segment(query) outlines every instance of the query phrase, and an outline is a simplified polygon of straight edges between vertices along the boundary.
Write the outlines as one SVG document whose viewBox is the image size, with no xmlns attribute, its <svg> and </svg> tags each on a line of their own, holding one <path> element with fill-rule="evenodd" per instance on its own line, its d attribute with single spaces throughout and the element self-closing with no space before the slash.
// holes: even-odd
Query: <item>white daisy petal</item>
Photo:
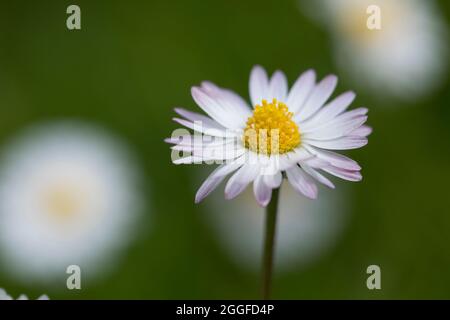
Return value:
<svg viewBox="0 0 450 320">
<path fill-rule="evenodd" d="M 317 125 L 322 125 L 327 123 L 347 109 L 347 108 L 352 102 L 356 96 L 354 92 L 349 91 L 344 93 L 337 97 L 321 109 L 312 117 L 308 120 L 301 123 L 302 130 L 307 131 L 308 129 Z"/>
<path fill-rule="evenodd" d="M 221 137 L 226 137 L 232 135 L 233 133 L 228 130 L 228 131 L 222 129 L 221 127 L 217 126 L 208 125 L 203 122 L 193 122 L 186 120 L 178 118 L 173 118 L 173 122 L 174 121 L 184 126 L 197 132 L 198 132 L 212 136 Z"/>
<path fill-rule="evenodd" d="M 188 152 L 202 152 L 206 151 L 209 152 L 213 152 L 218 149 L 222 148 L 222 150 L 234 150 L 242 148 L 236 139 L 223 139 L 220 137 L 213 137 L 219 140 L 217 141 L 214 140 L 206 141 L 201 140 L 202 136 L 197 142 L 194 137 L 192 136 L 185 139 L 188 141 L 181 141 L 177 144 L 171 147 L 172 150 Z"/>
<path fill-rule="evenodd" d="M 372 128 L 368 126 L 364 125 L 362 125 L 362 126 L 358 128 L 351 132 L 351 135 L 357 136 L 366 137 L 372 133 Z"/>
<path fill-rule="evenodd" d="M 270 201 L 271 200 L 272 190 L 265 182 L 263 176 L 258 176 L 255 180 L 253 184 L 254 194 L 257 201 L 260 206 L 266 207 Z"/>
<path fill-rule="evenodd" d="M 205 90 L 219 102 L 225 110 L 232 113 L 236 113 L 240 119 L 244 119 L 242 124 L 245 124 L 245 120 L 251 115 L 251 110 L 249 106 L 242 97 L 231 91 L 226 89 L 221 88 L 217 86 L 211 82 L 207 81 L 203 81 L 201 84 L 202 88 Z"/>
<path fill-rule="evenodd" d="M 275 189 L 279 187 L 281 185 L 282 181 L 282 176 L 281 172 L 278 171 L 277 173 L 270 175 L 264 175 L 264 181 L 270 188 Z"/>
<path fill-rule="evenodd" d="M 186 110 L 182 108 L 174 108 L 174 111 L 186 119 L 192 122 L 201 122 L 203 126 L 204 125 L 208 127 L 215 128 L 223 130 L 227 129 L 214 120 L 204 115 Z"/>
<path fill-rule="evenodd" d="M 319 182 L 328 187 L 332 189 L 336 188 L 335 187 L 333 183 L 327 178 L 317 171 L 311 167 L 307 165 L 303 164 L 302 167 L 309 175 Z"/>
<path fill-rule="evenodd" d="M 256 164 L 245 163 L 229 180 L 225 188 L 225 197 L 227 200 L 232 199 L 241 193 L 248 185 L 251 182 L 257 177 L 260 171 L 260 166 Z"/>
<path fill-rule="evenodd" d="M 367 120 L 367 116 L 358 116 L 349 119 L 345 119 L 331 123 L 327 126 L 303 135 L 303 139 L 328 140 L 335 139 L 347 135 L 353 131 L 361 126 Z"/>
<path fill-rule="evenodd" d="M 262 100 L 268 98 L 267 96 L 269 89 L 269 82 L 267 74 L 265 70 L 260 66 L 256 66 L 252 69 L 250 77 L 249 87 L 251 102 L 253 107 L 261 103 Z"/>
<path fill-rule="evenodd" d="M 356 149 L 362 147 L 367 144 L 368 141 L 367 138 L 358 136 L 347 136 L 331 140 L 323 140 L 325 141 L 309 139 L 304 139 L 304 142 L 313 146 L 320 148 L 332 150 L 345 150 Z"/>
<path fill-rule="evenodd" d="M 318 191 L 316 184 L 312 180 L 300 167 L 295 166 L 285 170 L 289 181 L 295 190 L 302 194 L 311 199 L 316 199 Z"/>
<path fill-rule="evenodd" d="M 321 169 L 335 176 L 345 180 L 352 181 L 360 181 L 362 180 L 362 176 L 360 172 L 358 171 L 353 171 L 347 170 L 332 166 L 329 166 Z"/>
<path fill-rule="evenodd" d="M 302 129 L 302 133 L 306 133 L 315 132 L 322 129 L 328 129 L 336 125 L 341 125 L 342 122 L 350 120 L 358 116 L 363 116 L 368 113 L 368 109 L 363 107 L 355 109 L 342 113 L 331 120 L 327 121 L 315 122 L 310 123 L 309 121 L 305 121 L 309 123 L 303 123 L 299 125 Z"/>
<path fill-rule="evenodd" d="M 300 147 L 299 147 L 286 154 L 289 160 L 293 162 L 291 163 L 296 163 L 300 161 L 304 161 L 308 159 L 313 157 L 313 155 L 309 152 L 302 146 Z"/>
<path fill-rule="evenodd" d="M 210 117 L 223 126 L 229 129 L 236 129 L 241 128 L 241 123 L 242 118 L 237 114 L 231 112 L 223 107 L 220 102 L 220 96 L 211 92 L 198 87 L 192 87 L 191 92 L 192 96 L 195 101 Z"/>
<path fill-rule="evenodd" d="M 289 168 L 295 165 L 298 161 L 295 160 L 289 157 L 289 153 L 285 153 L 278 156 L 278 163 L 279 169 L 280 171 L 284 171 Z"/>
<path fill-rule="evenodd" d="M 357 162 L 341 154 L 330 151 L 319 149 L 312 146 L 304 146 L 307 150 L 330 163 L 332 165 L 344 169 L 354 171 L 362 170 L 361 169 Z"/>
<path fill-rule="evenodd" d="M 334 75 L 330 75 L 325 77 L 322 81 L 315 86 L 309 97 L 304 105 L 298 112 L 295 116 L 296 121 L 303 121 L 307 119 L 320 109 L 332 94 L 337 84 L 337 77 Z"/>
<path fill-rule="evenodd" d="M 164 143 L 165 142 L 169 144 L 176 144 L 174 145 L 182 144 L 191 145 L 192 143 L 193 135 L 187 134 L 189 135 L 182 135 L 174 136 L 167 138 L 164 139 Z"/>
<path fill-rule="evenodd" d="M 288 90 L 288 85 L 286 77 L 284 73 L 278 70 L 274 74 L 271 79 L 269 85 L 269 90 L 268 99 L 276 99 L 283 102 L 286 101 L 286 98 Z"/>
<path fill-rule="evenodd" d="M 185 157 L 173 160 L 172 163 L 176 165 L 184 164 L 188 164 L 201 163 L 202 160 L 204 160 L 200 157 L 188 156 Z"/>
<path fill-rule="evenodd" d="M 298 112 L 303 105 L 313 89 L 315 84 L 316 79 L 316 75 L 314 70 L 309 70 L 305 72 L 297 79 L 289 93 L 286 103 L 292 112 L 295 114 Z"/>
<path fill-rule="evenodd" d="M 218 167 L 211 173 L 198 190 L 195 197 L 195 203 L 199 203 L 201 201 L 213 191 L 223 181 L 226 176 L 241 167 L 243 163 L 239 160 L 241 159 L 237 159 L 232 162 L 223 164 Z"/>
<path fill-rule="evenodd" d="M 247 149 L 239 145 L 233 143 L 223 146 L 214 146 L 201 149 L 193 149 L 192 156 L 201 158 L 204 161 L 230 160 L 235 159 L 241 156 L 246 153 L 247 153 Z"/>
<path fill-rule="evenodd" d="M 299 164 L 303 165 L 305 164 L 313 168 L 320 169 L 324 167 L 329 166 L 330 164 L 329 162 L 316 156 L 314 156 L 310 158 L 299 162 Z"/>
<path fill-rule="evenodd" d="M 349 119 L 354 117 L 362 115 L 366 115 L 368 113 L 368 109 L 364 107 L 360 107 L 343 113 L 338 116 L 332 120 L 333 123 L 336 122 L 343 120 Z"/>
</svg>

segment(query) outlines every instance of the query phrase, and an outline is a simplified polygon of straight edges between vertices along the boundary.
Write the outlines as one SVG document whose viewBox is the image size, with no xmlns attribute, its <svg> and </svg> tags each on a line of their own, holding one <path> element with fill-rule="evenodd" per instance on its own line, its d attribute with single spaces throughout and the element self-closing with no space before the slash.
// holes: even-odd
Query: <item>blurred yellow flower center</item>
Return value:
<svg viewBox="0 0 450 320">
<path fill-rule="evenodd" d="M 244 132 L 243 140 L 246 148 L 255 152 L 269 155 L 272 154 L 282 154 L 291 151 L 301 143 L 299 128 L 296 123 L 292 120 L 293 114 L 284 103 L 278 101 L 274 98 L 271 103 L 263 100 L 261 105 L 255 106 L 252 116 L 248 118 Z"/>
<path fill-rule="evenodd" d="M 379 2 L 380 6 L 374 6 L 379 8 L 379 11 L 367 11 L 370 5 L 370 1 L 363 1 L 363 2 L 353 4 L 338 14 L 338 20 L 343 31 L 347 33 L 351 38 L 361 45 L 366 45 L 376 41 L 387 37 L 387 33 L 395 29 L 395 22 L 402 18 L 401 9 L 394 1 L 387 1 Z"/>
<path fill-rule="evenodd" d="M 61 184 L 57 184 L 47 189 L 43 194 L 43 205 L 46 211 L 50 216 L 59 220 L 66 220 L 75 216 L 81 211 L 83 204 L 82 198 L 83 198 L 81 190 L 79 190 L 69 185 Z"/>
</svg>

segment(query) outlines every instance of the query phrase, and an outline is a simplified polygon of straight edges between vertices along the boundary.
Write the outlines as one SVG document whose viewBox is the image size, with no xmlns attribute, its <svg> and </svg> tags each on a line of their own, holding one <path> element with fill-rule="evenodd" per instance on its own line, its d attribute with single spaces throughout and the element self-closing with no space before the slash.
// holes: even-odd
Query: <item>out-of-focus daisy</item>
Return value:
<svg viewBox="0 0 450 320">
<path fill-rule="evenodd" d="M 363 83 L 378 94 L 382 91 L 384 96 L 391 95 L 410 100 L 421 96 L 432 90 L 441 82 L 447 62 L 447 52 L 448 40 L 446 27 L 441 16 L 431 0 L 321 0 L 315 1 L 301 0 L 301 8 L 306 12 L 314 14 L 325 26 L 331 33 L 334 47 L 336 61 L 343 71 L 348 71 L 350 76 L 358 83 Z M 374 22 L 379 21 L 377 28 Z"/>
<path fill-rule="evenodd" d="M 320 171 L 351 181 L 361 181 L 360 167 L 356 162 L 344 156 L 329 150 L 343 150 L 359 148 L 365 145 L 371 129 L 363 124 L 367 121 L 367 108 L 358 108 L 351 111 L 345 111 L 356 96 L 353 92 L 346 92 L 327 103 L 337 85 L 337 77 L 331 74 L 316 84 L 316 73 L 311 70 L 302 73 L 289 92 L 286 76 L 280 71 L 276 71 L 270 80 L 262 67 L 256 65 L 251 72 L 249 85 L 252 108 L 239 96 L 231 91 L 220 88 L 209 82 L 203 82 L 200 87 L 192 87 L 192 95 L 197 104 L 209 115 L 207 116 L 178 108 L 174 110 L 185 119 L 173 119 L 186 127 L 204 134 L 198 138 L 188 134 L 180 136 L 176 133 L 166 141 L 175 144 L 172 148 L 183 153 L 182 157 L 174 160 L 175 164 L 206 162 L 213 160 L 224 162 L 208 177 L 198 191 L 195 200 L 199 202 L 218 186 L 228 175 L 235 172 L 228 181 L 225 190 L 225 197 L 230 200 L 240 194 L 252 181 L 256 200 L 262 206 L 266 206 L 270 201 L 273 189 L 278 189 L 282 181 L 282 173 L 286 174 L 288 180 L 295 190 L 309 198 L 316 198 L 318 191 L 316 181 L 334 189 L 333 183 L 327 178 Z"/>
<path fill-rule="evenodd" d="M 0 288 L 0 300 L 15 300 L 9 295 L 8 295 L 4 289 Z M 49 300 L 49 298 L 47 295 L 43 295 L 39 297 L 38 296 L 37 300 Z M 19 300 L 29 300 L 27 296 L 23 294 L 16 299 Z"/>
<path fill-rule="evenodd" d="M 11 273 L 23 280 L 43 280 L 67 277 L 66 268 L 70 265 L 77 265 L 81 267 L 82 275 L 89 277 L 98 271 L 105 272 L 111 264 L 112 255 L 121 247 L 128 243 L 140 205 L 140 200 L 135 170 L 130 161 L 128 154 L 120 143 L 102 131 L 83 124 L 69 122 L 38 126 L 30 129 L 14 140 L 3 150 L 0 169 L 0 251 L 2 264 Z"/>
<path fill-rule="evenodd" d="M 347 221 L 346 194 L 340 190 L 335 193 L 327 193 L 322 196 L 320 201 L 312 201 L 302 197 L 298 197 L 294 190 L 284 182 L 282 188 L 278 213 L 276 253 L 275 265 L 278 273 L 304 267 L 312 263 L 327 253 L 336 243 Z M 212 227 L 216 232 L 220 245 L 229 255 L 238 266 L 251 270 L 257 270 L 261 261 L 262 253 L 261 239 L 263 238 L 265 214 L 263 209 L 256 205 L 252 197 L 251 191 L 247 189 L 240 198 L 225 206 L 220 195 L 212 194 L 212 201 L 208 201 L 208 211 L 204 214 L 206 221 L 210 222 Z"/>
</svg>

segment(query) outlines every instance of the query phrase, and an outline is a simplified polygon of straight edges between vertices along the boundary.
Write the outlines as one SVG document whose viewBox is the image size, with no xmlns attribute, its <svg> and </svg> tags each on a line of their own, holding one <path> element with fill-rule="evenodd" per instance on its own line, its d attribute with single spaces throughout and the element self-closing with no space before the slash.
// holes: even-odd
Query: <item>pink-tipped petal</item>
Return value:
<svg viewBox="0 0 450 320">
<path fill-rule="evenodd" d="M 362 125 L 362 126 L 358 128 L 351 132 L 351 135 L 357 136 L 366 137 L 372 133 L 372 128 L 366 125 Z"/>
<path fill-rule="evenodd" d="M 304 139 L 304 143 L 306 143 L 319 148 L 333 150 L 347 150 L 360 148 L 368 143 L 367 138 L 358 136 L 346 136 L 337 139 L 321 141 L 322 140 Z"/>
<path fill-rule="evenodd" d="M 293 166 L 286 171 L 287 176 L 290 183 L 296 191 L 302 194 L 311 199 L 317 199 L 318 190 L 316 184 L 312 180 L 301 168 L 297 166 Z"/>
<path fill-rule="evenodd" d="M 173 118 L 173 122 L 174 121 L 184 126 L 197 132 L 200 132 L 211 136 L 220 137 L 226 137 L 230 135 L 232 133 L 217 126 L 210 126 L 202 122 L 193 122 L 183 119 L 177 118 Z"/>
<path fill-rule="evenodd" d="M 255 164 L 251 164 L 247 163 L 242 166 L 229 180 L 225 188 L 225 199 L 229 200 L 234 198 L 242 192 L 248 185 L 251 182 L 257 177 L 260 171 L 260 167 Z"/>
<path fill-rule="evenodd" d="M 204 115 L 190 111 L 187 110 L 182 108 L 174 108 L 174 111 L 181 116 L 186 119 L 192 122 L 199 122 L 205 125 L 205 126 L 212 127 L 224 130 L 226 130 L 226 128 L 218 123 L 212 119 Z"/>
<path fill-rule="evenodd" d="M 255 198 L 260 206 L 266 207 L 270 201 L 271 200 L 272 190 L 264 181 L 263 176 L 258 176 L 255 180 L 253 186 Z"/>
<path fill-rule="evenodd" d="M 328 126 L 322 127 L 303 134 L 303 137 L 316 140 L 330 140 L 339 138 L 345 136 L 349 134 L 354 130 L 358 128 L 367 121 L 367 116 L 361 115 L 348 119 L 342 119 L 344 120 L 330 122 Z"/>
<path fill-rule="evenodd" d="M 333 183 L 327 178 L 317 171 L 311 167 L 307 165 L 302 165 L 302 168 L 313 178 L 324 185 L 332 189 L 336 188 L 335 187 Z"/>
<path fill-rule="evenodd" d="M 195 197 L 195 203 L 199 203 L 214 190 L 215 190 L 220 183 L 224 180 L 226 176 L 239 168 L 243 164 L 239 161 L 235 160 L 234 162 L 228 163 L 223 164 L 215 169 L 206 179 L 198 190 Z"/>
<path fill-rule="evenodd" d="M 362 176 L 360 172 L 358 171 L 352 171 L 339 168 L 332 166 L 330 166 L 322 169 L 325 171 L 335 176 L 345 180 L 357 182 L 362 180 Z"/>
<path fill-rule="evenodd" d="M 340 168 L 352 171 L 357 171 L 361 170 L 360 165 L 355 161 L 341 154 L 330 151 L 325 150 L 316 148 L 311 146 L 305 146 L 310 152 L 316 155 L 320 158 L 328 162 L 332 165 Z"/>
</svg>

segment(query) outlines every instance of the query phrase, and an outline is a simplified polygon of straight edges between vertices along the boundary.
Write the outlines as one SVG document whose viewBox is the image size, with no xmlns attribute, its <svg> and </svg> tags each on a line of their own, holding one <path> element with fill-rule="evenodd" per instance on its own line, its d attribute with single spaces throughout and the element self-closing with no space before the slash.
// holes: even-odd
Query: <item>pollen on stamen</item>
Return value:
<svg viewBox="0 0 450 320">
<path fill-rule="evenodd" d="M 243 138 L 244 146 L 248 149 L 258 153 L 269 155 L 274 154 L 282 154 L 291 151 L 299 145 L 301 141 L 299 128 L 296 123 L 292 120 L 293 114 L 284 103 L 278 101 L 274 98 L 270 104 L 267 100 L 262 100 L 262 104 L 255 106 L 252 116 L 248 118 L 244 132 Z"/>
</svg>

